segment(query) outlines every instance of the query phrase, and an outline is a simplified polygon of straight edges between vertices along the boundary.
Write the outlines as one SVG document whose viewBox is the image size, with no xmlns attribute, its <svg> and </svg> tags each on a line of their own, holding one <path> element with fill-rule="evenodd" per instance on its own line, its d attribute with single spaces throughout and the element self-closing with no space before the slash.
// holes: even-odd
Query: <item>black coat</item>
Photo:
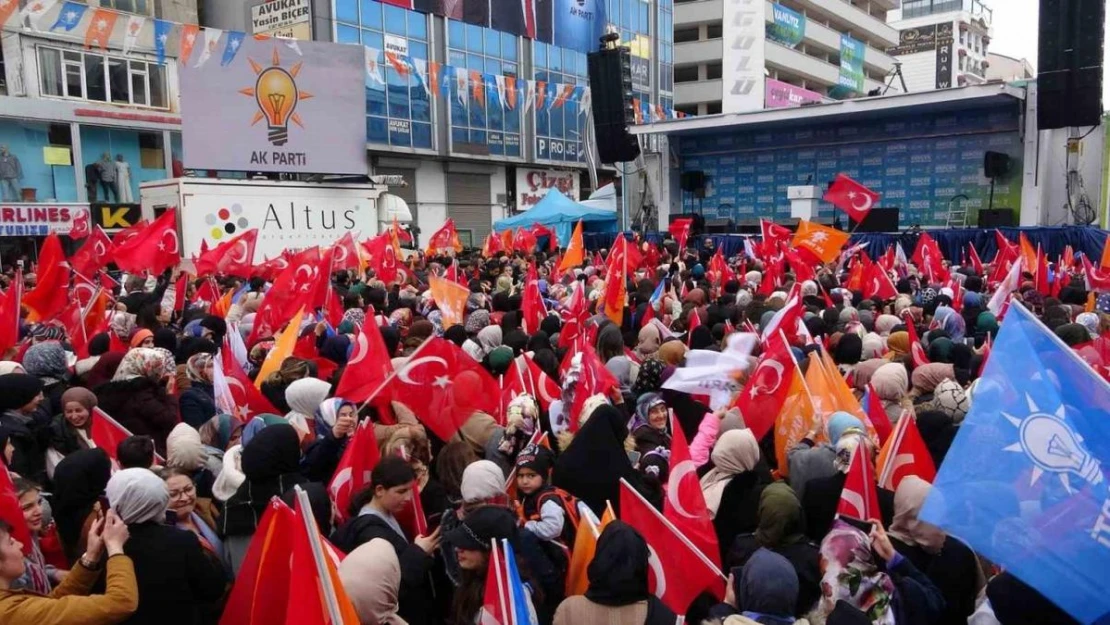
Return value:
<svg viewBox="0 0 1110 625">
<path fill-rule="evenodd" d="M 841 472 L 832 476 L 812 479 L 806 483 L 802 503 L 806 524 L 806 535 L 819 544 L 831 528 L 838 507 L 846 476 Z M 894 492 L 878 487 L 878 502 L 884 527 L 890 527 L 894 514 Z"/>
<path fill-rule="evenodd" d="M 820 551 L 817 545 L 808 541 L 776 546 L 770 549 L 787 559 L 793 566 L 799 581 L 799 589 L 794 616 L 801 619 L 810 611 L 821 597 L 821 588 Z M 736 537 L 724 562 L 728 569 L 745 565 L 750 558 L 761 546 L 752 533 Z"/>
<path fill-rule="evenodd" d="M 9 431 L 9 441 L 15 449 L 9 469 L 14 472 L 39 484 L 46 484 L 46 464 L 45 455 L 50 436 L 50 416 L 45 411 L 40 410 L 26 416 L 10 411 L 0 414 L 0 426 Z"/>
<path fill-rule="evenodd" d="M 398 615 L 410 625 L 428 625 L 443 621 L 438 617 L 430 579 L 430 572 L 434 560 L 418 547 L 399 534 L 377 515 L 367 514 L 349 520 L 339 527 L 332 537 L 333 544 L 346 553 L 376 538 L 384 539 L 394 547 L 400 563 L 401 581 L 398 597 Z"/>
<path fill-rule="evenodd" d="M 224 594 L 227 579 L 226 574 L 218 562 L 206 555 L 197 537 L 191 532 L 154 522 L 129 525 L 130 536 L 124 547 L 125 553 L 132 559 L 138 584 L 139 604 L 135 613 L 122 623 L 126 625 L 197 625 L 206 622 L 201 615 L 212 612 L 212 607 Z"/>
<path fill-rule="evenodd" d="M 927 576 L 916 568 L 908 558 L 903 557 L 893 566 L 886 568 L 896 586 L 893 605 L 898 625 L 942 625 L 940 619 L 945 607 L 945 600 L 940 591 Z"/>
<path fill-rule="evenodd" d="M 179 399 L 180 416 L 182 421 L 198 429 L 218 413 L 215 402 L 213 385 L 205 383 L 192 382 L 190 387 L 181 392 Z"/>
<path fill-rule="evenodd" d="M 173 428 L 179 421 L 177 401 L 168 394 L 163 386 L 146 378 L 133 378 L 135 379 L 108 382 L 95 389 L 98 400 L 98 407 L 135 435 L 150 435 L 154 440 L 155 447 L 159 454 L 166 456 L 166 440 Z"/>
<path fill-rule="evenodd" d="M 954 537 L 947 538 L 939 554 L 930 554 L 919 546 L 906 544 L 892 536 L 891 541 L 896 550 L 910 561 L 935 584 L 944 597 L 946 605 L 939 624 L 944 625 L 951 623 L 966 623 L 969 615 L 975 611 L 978 592 L 978 561 L 973 551 Z"/>
<path fill-rule="evenodd" d="M 772 482 L 771 476 L 765 465 L 760 464 L 753 470 L 734 476 L 725 487 L 713 522 L 717 535 L 722 558 L 726 557 L 730 547 L 737 536 L 753 532 L 758 525 L 758 513 L 760 497 L 764 487 Z"/>
</svg>

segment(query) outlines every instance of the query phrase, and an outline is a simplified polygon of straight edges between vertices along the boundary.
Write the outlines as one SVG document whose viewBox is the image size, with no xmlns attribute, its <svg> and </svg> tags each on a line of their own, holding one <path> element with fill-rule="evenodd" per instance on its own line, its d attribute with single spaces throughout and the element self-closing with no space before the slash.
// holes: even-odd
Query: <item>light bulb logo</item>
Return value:
<svg viewBox="0 0 1110 625">
<path fill-rule="evenodd" d="M 302 63 L 298 62 L 287 70 L 282 67 L 278 50 L 274 48 L 270 67 L 264 67 L 248 57 L 251 68 L 257 76 L 255 86 L 241 89 L 241 94 L 254 98 L 259 108 L 251 122 L 252 126 L 265 119 L 268 126 L 268 139 L 275 146 L 285 145 L 289 139 L 288 124 L 292 122 L 304 129 L 303 119 L 296 112 L 298 102 L 313 97 L 312 94 L 299 89 L 295 81 L 302 68 Z"/>
<path fill-rule="evenodd" d="M 1069 492 L 1074 492 L 1068 476 L 1075 476 L 1092 485 L 1100 484 L 1103 480 L 1100 461 L 1089 453 L 1083 443 L 1083 438 L 1065 421 L 1065 409 L 1063 405 L 1059 406 L 1054 414 L 1047 414 L 1038 407 L 1031 397 L 1025 395 L 1030 412 L 1025 418 L 1019 418 L 1003 412 L 1003 416 L 1018 429 L 1019 441 L 1005 448 L 1006 451 L 1024 453 L 1035 466 L 1030 481 L 1031 486 L 1046 472 L 1058 475 L 1061 482 Z"/>
</svg>

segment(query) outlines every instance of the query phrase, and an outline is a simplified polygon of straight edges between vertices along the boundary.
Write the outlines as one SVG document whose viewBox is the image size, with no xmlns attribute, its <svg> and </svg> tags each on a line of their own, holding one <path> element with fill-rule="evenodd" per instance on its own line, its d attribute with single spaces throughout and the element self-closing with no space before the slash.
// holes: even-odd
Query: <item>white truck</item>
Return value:
<svg viewBox="0 0 1110 625">
<path fill-rule="evenodd" d="M 350 231 L 358 241 L 371 237 L 393 222 L 410 223 L 413 216 L 404 200 L 386 192 L 389 184 L 404 184 L 400 177 L 381 176 L 366 184 L 294 182 L 259 180 L 236 180 L 201 178 L 180 178 L 142 183 L 140 187 L 141 208 L 143 219 L 152 220 L 169 208 L 178 208 L 178 226 L 183 260 L 199 255 L 203 243 L 210 249 L 250 229 L 258 229 L 258 237 L 253 262 L 258 263 L 277 257 L 283 250 L 330 245 Z"/>
</svg>

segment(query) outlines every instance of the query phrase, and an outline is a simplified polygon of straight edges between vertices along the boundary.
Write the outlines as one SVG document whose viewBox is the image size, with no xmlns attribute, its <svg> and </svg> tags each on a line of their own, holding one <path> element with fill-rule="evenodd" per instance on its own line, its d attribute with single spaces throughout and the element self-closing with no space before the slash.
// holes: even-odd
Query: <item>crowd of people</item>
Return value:
<svg viewBox="0 0 1110 625">
<path fill-rule="evenodd" d="M 20 343 L 0 366 L 0 461 L 9 472 L 32 543 L 26 556 L 10 519 L 0 520 L 0 622 L 13 625 L 217 624 L 260 521 L 274 497 L 292 503 L 296 486 L 307 492 L 319 531 L 344 555 L 338 575 L 363 625 L 480 624 L 492 544 L 510 541 L 538 623 L 648 625 L 669 623 L 925 625 L 1069 623 L 1073 620 L 1028 586 L 918 516 L 931 485 L 918 477 L 904 478 L 894 492 L 879 488 L 880 518 L 849 522 L 836 514 L 850 459 L 858 448 L 877 455 L 878 444 L 858 416 L 836 411 L 788 451 L 786 468 L 776 460 L 773 431 L 758 439 L 733 401 L 711 410 L 705 398 L 664 387 L 692 350 L 721 351 L 733 332 L 764 330 L 791 298 L 794 273 L 768 289 L 761 263 L 747 259 L 747 271 L 728 280 L 711 270 L 712 246 L 681 250 L 669 239 L 651 266 L 627 270 L 628 299 L 618 323 L 605 314 L 606 274 L 590 260 L 568 271 L 557 271 L 558 258 L 544 253 L 413 257 L 400 281 L 385 285 L 370 272 L 344 271 L 332 276 L 345 312 L 336 328 L 309 314 L 298 334 L 314 337 L 315 354 L 289 357 L 261 381 L 255 379 L 275 339 L 268 335 L 248 346 L 248 373 L 275 412 L 251 415 L 221 410 L 213 369 L 228 332 L 248 338 L 267 291 L 266 280 L 217 276 L 221 291 L 239 294 L 223 316 L 194 301 L 192 284 L 182 312 L 165 305 L 172 277 L 129 276 L 115 299 L 108 331 L 88 339 L 88 358 L 77 359 L 62 325 L 22 322 Z M 999 321 L 986 305 L 996 285 L 967 266 L 950 266 L 960 288 L 928 282 L 911 262 L 894 275 L 898 295 L 880 302 L 846 288 L 847 267 L 832 262 L 798 285 L 806 332 L 789 346 L 804 370 L 809 352 L 825 349 L 858 397 L 870 387 L 891 421 L 914 418 L 936 467 L 941 466 L 973 399 L 971 391 Z M 506 402 L 503 416 L 475 412 L 448 441 L 438 438 L 400 396 L 390 402 L 392 418 L 382 419 L 380 404 L 353 402 L 335 393 L 361 332 L 379 332 L 396 370 L 431 336 L 449 340 L 498 378 L 526 357 L 564 390 L 549 404 L 525 393 Z M 682 428 L 716 534 L 727 591 L 719 598 L 706 591 L 681 613 L 664 604 L 653 592 L 646 538 L 618 518 L 622 478 L 662 511 L 668 482 L 673 427 Z M 1084 343 L 1110 329 L 1110 297 L 1089 310 L 1087 292 L 1072 285 L 1053 298 L 1038 293 L 1028 275 L 1013 297 L 1033 309 L 1070 346 Z M 568 310 L 577 294 L 586 297 L 593 350 L 617 383 L 611 392 L 573 401 L 578 373 L 562 371 Z M 371 419 L 382 457 L 346 510 L 337 509 L 327 487 L 359 422 Z M 579 502 L 600 518 L 612 507 L 617 516 L 600 532 L 584 593 L 567 593 L 568 550 L 581 526 Z M 463 322 L 449 325 L 428 294 L 429 278 L 451 267 L 470 290 Z M 90 427 L 98 408 L 132 433 L 110 453 L 97 446 Z M 524 329 L 522 298 L 532 270 L 547 312 L 538 328 Z M 413 536 L 398 519 L 416 496 L 427 519 L 428 532 Z M 915 366 L 913 336 L 931 364 Z"/>
</svg>

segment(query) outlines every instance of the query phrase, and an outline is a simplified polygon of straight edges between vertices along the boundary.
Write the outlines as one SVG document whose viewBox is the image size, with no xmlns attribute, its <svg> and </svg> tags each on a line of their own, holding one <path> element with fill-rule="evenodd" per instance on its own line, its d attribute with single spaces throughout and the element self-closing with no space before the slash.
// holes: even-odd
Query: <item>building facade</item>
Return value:
<svg viewBox="0 0 1110 625">
<path fill-rule="evenodd" d="M 888 13 L 899 5 L 899 0 L 863 0 L 849 3 L 842 0 L 744 0 L 736 3 L 723 0 L 693 0 L 675 3 L 675 51 L 674 74 L 676 108 L 689 114 L 735 113 L 862 96 L 882 87 L 895 62 L 886 50 L 898 42 L 898 32 L 887 24 Z"/>
<path fill-rule="evenodd" d="M 0 252 L 5 260 L 33 249 L 36 237 L 69 230 L 75 218 L 88 211 L 93 223 L 114 231 L 137 222 L 139 183 L 166 178 L 181 172 L 181 148 L 176 49 L 167 49 L 161 59 L 156 51 L 153 23 L 156 19 L 175 28 L 198 22 L 196 0 L 93 0 L 86 2 L 56 3 L 37 15 L 29 2 L 0 25 Z M 102 43 L 88 39 L 87 28 L 95 20 L 108 28 Z M 134 36 L 128 38 L 124 31 L 139 23 Z"/>
<path fill-rule="evenodd" d="M 986 75 L 987 81 L 1001 80 L 1007 82 L 1025 80 L 1030 80 L 1036 78 L 1036 72 L 1031 63 L 1026 58 L 1019 59 L 993 52 L 987 54 L 988 65 Z"/>
<path fill-rule="evenodd" d="M 499 86 L 530 80 L 547 85 L 588 85 L 586 52 L 597 48 L 596 34 L 566 24 L 566 19 L 584 11 L 604 12 L 604 22 L 612 24 L 632 51 L 635 98 L 653 108 L 672 109 L 672 0 L 598 0 L 597 4 L 572 0 L 542 0 L 535 4 L 537 23 L 534 28 L 507 15 L 523 3 L 502 4 L 502 0 L 414 3 L 367 0 L 278 0 L 284 2 L 304 2 L 309 9 L 312 39 L 365 45 L 381 64 L 384 85 L 368 79 L 366 86 L 366 138 L 372 173 L 402 175 L 409 185 L 397 193 L 410 204 L 422 243 L 449 218 L 454 220 L 463 243 L 480 246 L 495 221 L 530 207 L 549 188 L 561 189 L 574 199 L 585 199 L 591 190 L 585 145 L 588 107 L 579 102 L 543 107 L 509 104 Z M 204 3 L 205 19 L 216 28 L 252 30 L 260 0 L 210 0 Z M 460 68 L 498 84 L 498 97 L 475 92 L 469 83 L 451 78 L 431 89 L 417 77 L 424 69 L 445 66 Z"/>
<path fill-rule="evenodd" d="M 981 0 L 903 0 L 902 8 L 890 13 L 890 25 L 899 31 L 899 39 L 896 46 L 889 51 L 900 61 L 909 92 L 977 85 L 988 81 L 991 64 L 989 49 L 992 31 L 992 10 Z"/>
</svg>

